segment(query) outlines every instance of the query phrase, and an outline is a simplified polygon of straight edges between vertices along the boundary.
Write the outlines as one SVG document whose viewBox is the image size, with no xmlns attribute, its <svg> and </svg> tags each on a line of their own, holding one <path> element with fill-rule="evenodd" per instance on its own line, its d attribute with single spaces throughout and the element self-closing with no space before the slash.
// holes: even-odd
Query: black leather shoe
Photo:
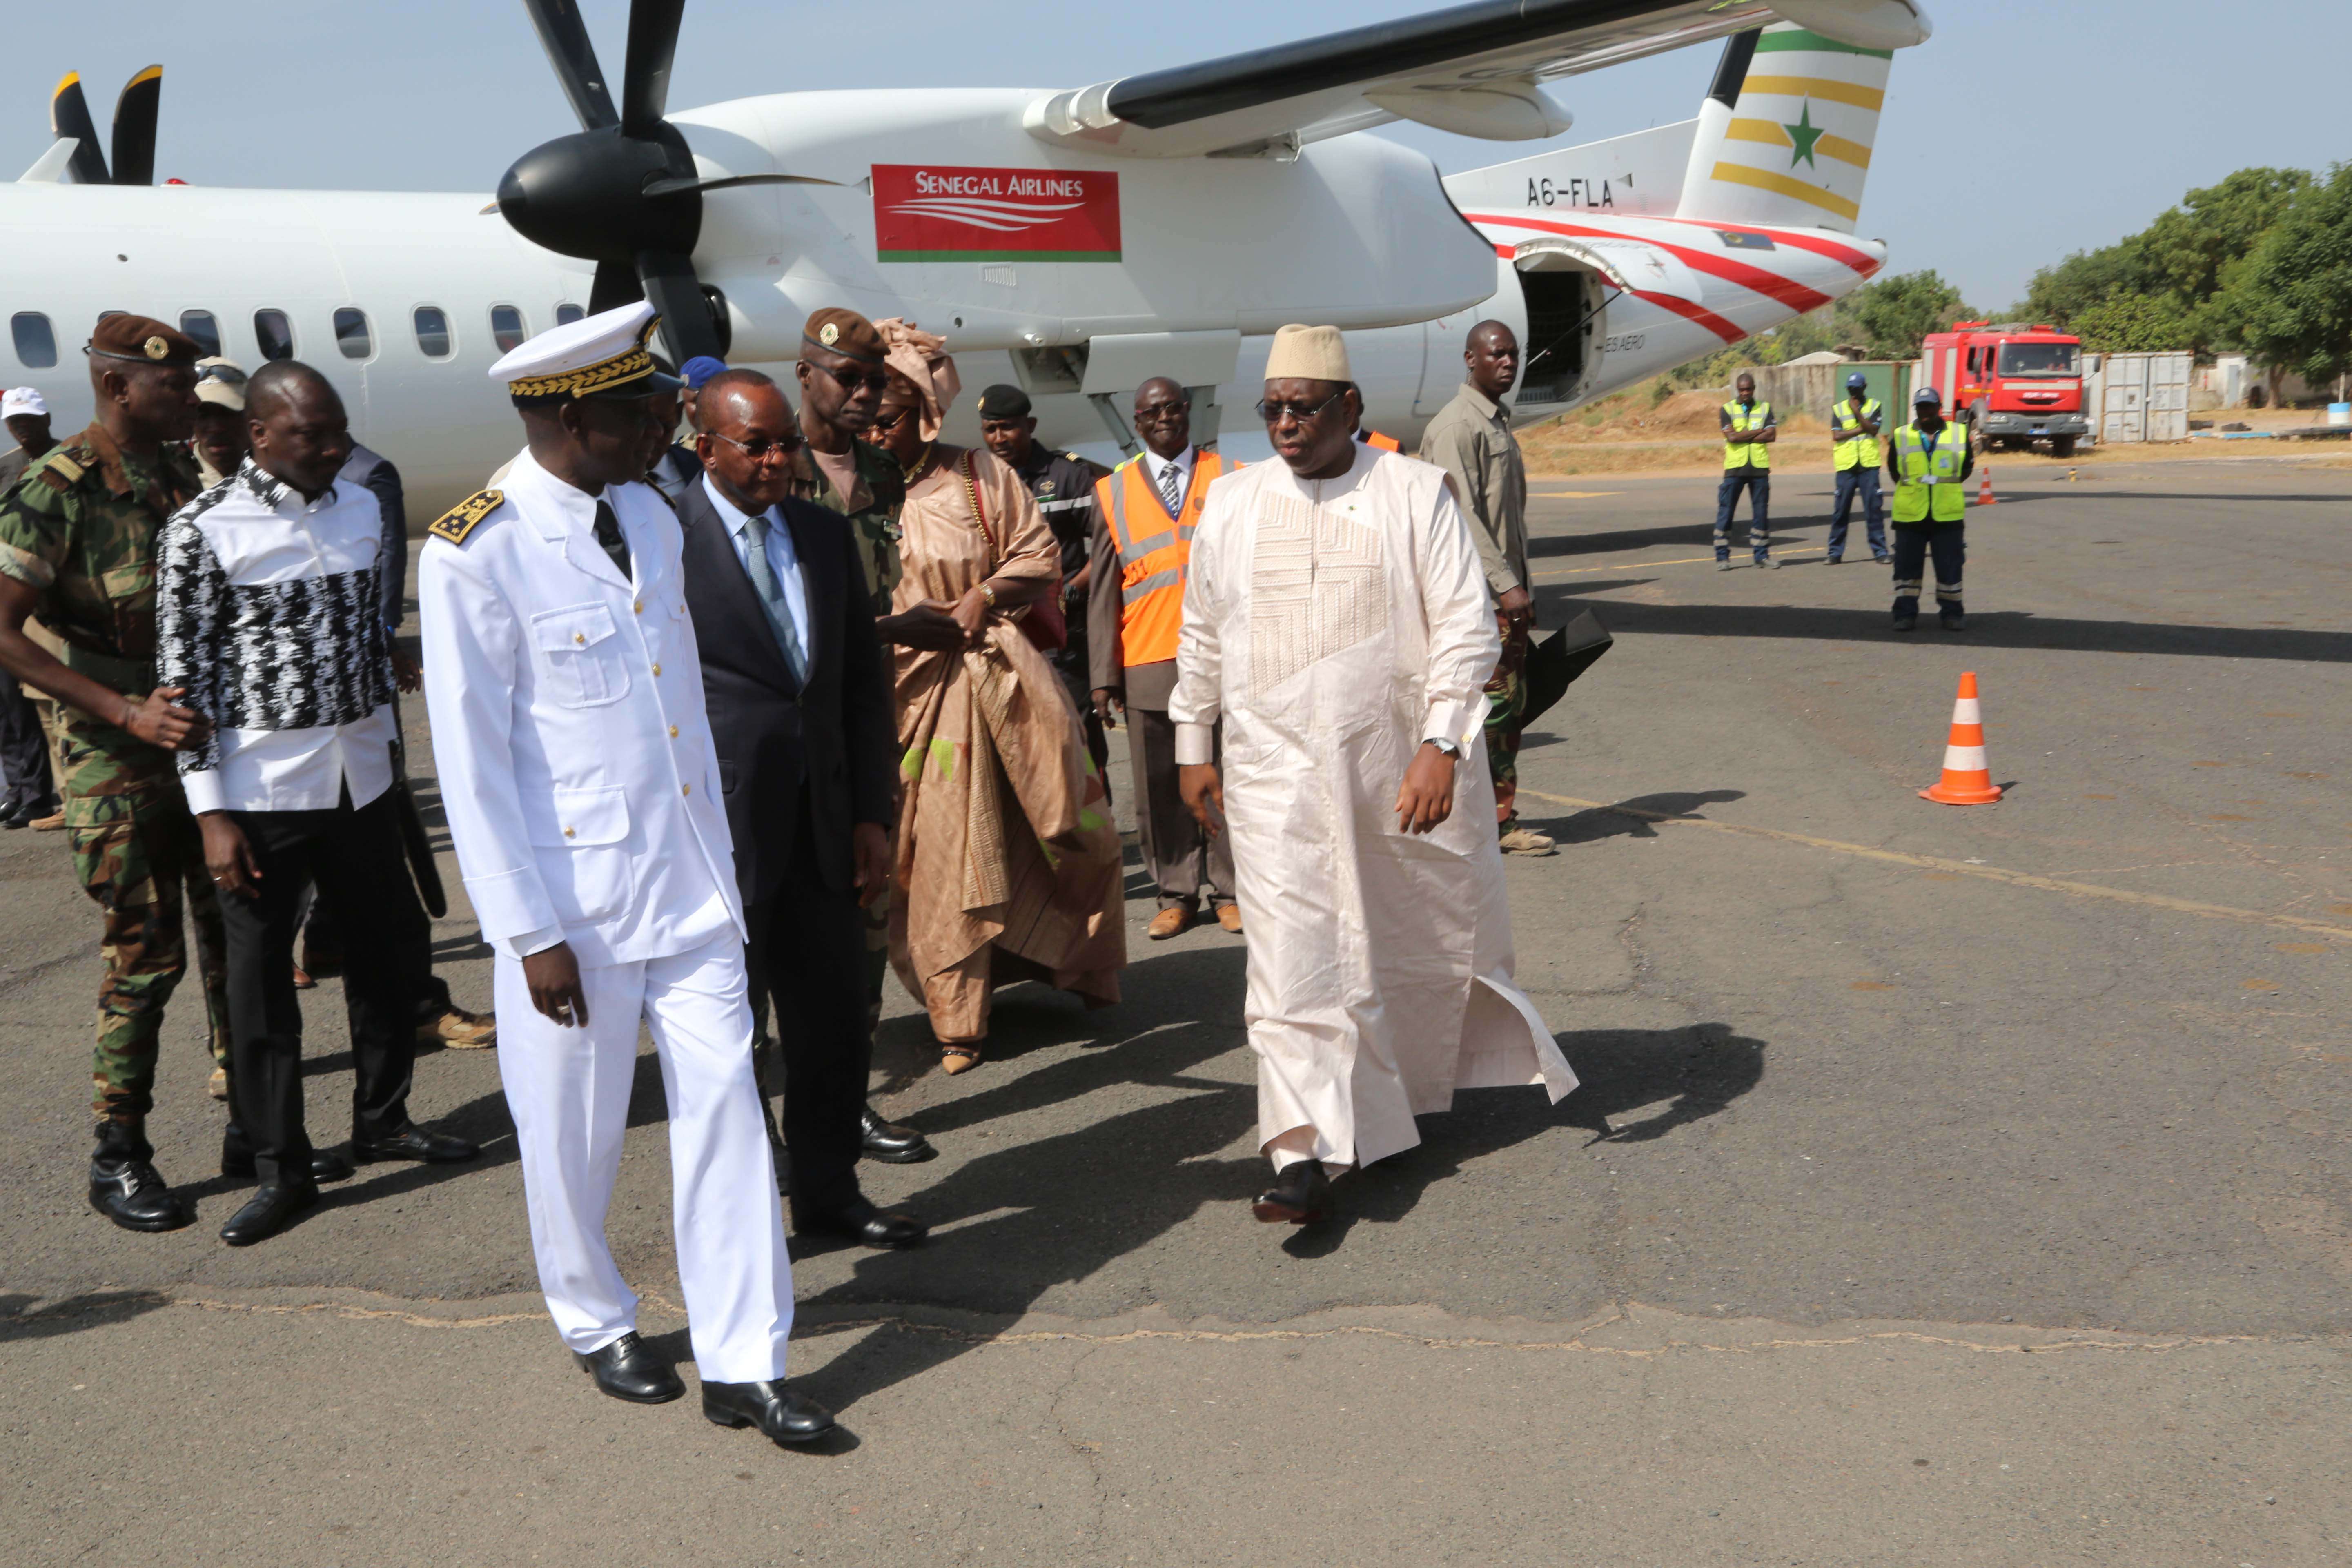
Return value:
<svg viewBox="0 0 2352 1568">
<path fill-rule="evenodd" d="M 1967 629 L 1967 622 L 1965 613 L 1958 607 L 1948 607 L 1941 611 L 1939 616 L 1942 628 L 1948 631 L 1963 631 Z"/>
<path fill-rule="evenodd" d="M 1252 1206 L 1255 1218 L 1267 1223 L 1307 1224 L 1328 1218 L 1333 1209 L 1330 1182 L 1319 1161 L 1308 1160 L 1295 1163 L 1278 1174 L 1273 1185 L 1260 1194 Z"/>
<path fill-rule="evenodd" d="M 835 1210 L 809 1211 L 795 1205 L 793 1212 L 793 1229 L 797 1234 L 833 1236 L 877 1247 L 901 1248 L 918 1245 L 928 1237 L 928 1225 L 909 1215 L 879 1209 L 874 1203 L 861 1196 Z"/>
<path fill-rule="evenodd" d="M 173 1193 L 151 1163 L 152 1152 L 141 1129 L 110 1121 L 100 1124 L 89 1171 L 90 1206 L 121 1228 L 140 1232 L 163 1232 L 184 1227 L 194 1220 L 193 1206 Z"/>
<path fill-rule="evenodd" d="M 232 1247 L 250 1246 L 280 1233 L 300 1214 L 318 1204 L 320 1194 L 315 1183 L 266 1184 L 258 1188 L 252 1198 L 232 1215 L 220 1233 L 223 1241 Z"/>
<path fill-rule="evenodd" d="M 1916 614 L 1896 614 L 1892 617 L 1891 629 L 1898 633 L 1907 633 L 1916 628 Z"/>
<path fill-rule="evenodd" d="M 869 1105 L 864 1108 L 861 1118 L 861 1147 L 864 1157 L 892 1163 L 919 1163 L 935 1157 L 937 1152 L 919 1130 L 887 1122 Z"/>
<path fill-rule="evenodd" d="M 235 1179 L 252 1179 L 257 1175 L 255 1155 L 234 1122 L 225 1134 L 221 1160 L 221 1173 L 224 1177 Z M 333 1152 L 313 1147 L 309 1164 L 310 1178 L 315 1183 L 331 1183 L 348 1179 L 354 1174 L 354 1167 L 351 1161 Z"/>
<path fill-rule="evenodd" d="M 575 1359 L 605 1394 L 628 1402 L 649 1405 L 670 1402 L 682 1396 L 686 1388 L 674 1369 L 656 1357 L 634 1330 L 593 1352 L 575 1352 Z"/>
<path fill-rule="evenodd" d="M 701 1384 L 704 1415 L 714 1424 L 735 1429 L 752 1425 L 779 1445 L 803 1444 L 818 1440 L 835 1428 L 834 1415 L 814 1401 L 777 1381 L 732 1384 L 706 1381 Z"/>
<path fill-rule="evenodd" d="M 475 1158 L 479 1152 L 477 1144 L 453 1136 L 434 1132 L 412 1124 L 394 1133 L 368 1138 L 355 1131 L 351 1147 L 356 1162 L 404 1161 L 438 1163 L 465 1162 Z"/>
</svg>

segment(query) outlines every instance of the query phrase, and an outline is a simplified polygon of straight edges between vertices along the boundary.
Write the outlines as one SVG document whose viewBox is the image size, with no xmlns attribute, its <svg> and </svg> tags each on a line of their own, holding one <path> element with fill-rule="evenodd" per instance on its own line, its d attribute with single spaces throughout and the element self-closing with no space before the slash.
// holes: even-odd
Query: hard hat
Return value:
<svg viewBox="0 0 2352 1568">
<path fill-rule="evenodd" d="M 1868 384 L 1866 374 L 1857 372 L 1849 375 L 1845 384 L 1848 389 L 1852 391 L 1866 390 Z"/>
<path fill-rule="evenodd" d="M 1922 385 L 1915 391 L 1912 400 L 1914 405 L 1931 404 L 1940 405 L 1941 400 L 1940 395 L 1933 385 Z"/>
</svg>

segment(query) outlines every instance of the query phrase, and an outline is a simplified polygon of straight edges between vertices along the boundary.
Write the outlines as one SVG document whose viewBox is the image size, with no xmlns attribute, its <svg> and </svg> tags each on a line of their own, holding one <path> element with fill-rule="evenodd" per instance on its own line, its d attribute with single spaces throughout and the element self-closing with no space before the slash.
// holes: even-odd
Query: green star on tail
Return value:
<svg viewBox="0 0 2352 1568">
<path fill-rule="evenodd" d="M 1801 110 L 1801 121 L 1793 124 L 1783 124 L 1781 128 L 1790 134 L 1794 148 L 1790 167 L 1794 168 L 1800 160 L 1817 169 L 1814 155 L 1815 144 L 1825 132 L 1825 129 L 1811 127 L 1810 121 L 1810 100 L 1807 100 Z"/>
</svg>

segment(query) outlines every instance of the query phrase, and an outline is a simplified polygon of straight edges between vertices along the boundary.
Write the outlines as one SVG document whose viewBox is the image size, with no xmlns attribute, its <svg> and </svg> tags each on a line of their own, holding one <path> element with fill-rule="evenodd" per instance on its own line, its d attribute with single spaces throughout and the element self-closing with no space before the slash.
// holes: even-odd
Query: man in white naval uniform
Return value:
<svg viewBox="0 0 2352 1568">
<path fill-rule="evenodd" d="M 756 1425 L 777 1442 L 813 1441 L 833 1426 L 831 1415 L 782 1383 L 793 1308 L 788 1255 L 751 1061 L 743 921 L 680 563 L 680 528 L 668 504 L 642 480 L 656 394 L 679 384 L 658 372 L 645 346 L 656 319 L 642 301 L 552 330 L 510 352 L 489 373 L 508 384 L 529 438 L 499 489 L 480 492 L 434 524 L 420 563 L 419 591 L 435 755 L 464 882 L 495 959 L 503 1084 L 518 1132 L 536 1260 L 548 1306 L 563 1341 L 606 1394 L 642 1404 L 678 1398 L 684 1384 L 634 1331 L 636 1299 L 619 1276 L 604 1233 L 621 1152 L 641 1017 L 657 1047 L 669 1112 L 676 1246 L 706 1415 L 723 1426 Z"/>
</svg>

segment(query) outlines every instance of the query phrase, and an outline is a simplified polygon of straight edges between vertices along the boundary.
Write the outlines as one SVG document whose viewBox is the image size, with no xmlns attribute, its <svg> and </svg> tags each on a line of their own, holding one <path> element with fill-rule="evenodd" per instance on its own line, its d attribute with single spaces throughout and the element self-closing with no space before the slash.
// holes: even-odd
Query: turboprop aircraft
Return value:
<svg viewBox="0 0 2352 1568">
<path fill-rule="evenodd" d="M 1929 23 L 1913 0 L 1492 0 L 1074 89 L 872 89 L 776 93 L 667 114 L 666 99 L 685 0 L 634 0 L 619 98 L 608 88 L 574 0 L 525 0 L 581 129 L 527 153 L 483 195 L 246 190 L 152 184 L 160 67 L 125 89 L 107 163 L 75 77 L 52 100 L 53 147 L 0 197 L 0 267 L 15 359 L 0 378 L 41 386 L 68 432 L 89 410 L 79 345 L 100 310 L 131 310 L 169 320 L 242 363 L 299 356 L 337 382 L 361 437 L 398 462 L 423 517 L 475 487 L 518 443 L 488 364 L 527 335 L 586 310 L 652 298 L 672 354 L 788 366 L 806 312 L 824 304 L 911 319 L 947 336 L 969 386 L 1012 379 L 1032 391 L 1049 442 L 1129 445 L 1122 395 L 1160 374 L 1196 388 L 1196 426 L 1254 398 L 1267 333 L 1292 320 L 1348 329 L 1372 426 L 1408 440 L 1453 391 L 1463 328 L 1490 314 L 1517 328 L 1529 359 L 1516 399 L 1524 417 L 1569 407 L 1826 303 L 1878 270 L 1885 247 L 1853 234 L 1893 50 L 1925 40 Z M 1442 179 L 1425 156 L 1362 130 L 1402 119 L 1491 140 L 1549 140 L 1571 123 L 1549 83 L 1606 65 L 1718 38 L 1729 40 L 1697 120 Z"/>
</svg>

